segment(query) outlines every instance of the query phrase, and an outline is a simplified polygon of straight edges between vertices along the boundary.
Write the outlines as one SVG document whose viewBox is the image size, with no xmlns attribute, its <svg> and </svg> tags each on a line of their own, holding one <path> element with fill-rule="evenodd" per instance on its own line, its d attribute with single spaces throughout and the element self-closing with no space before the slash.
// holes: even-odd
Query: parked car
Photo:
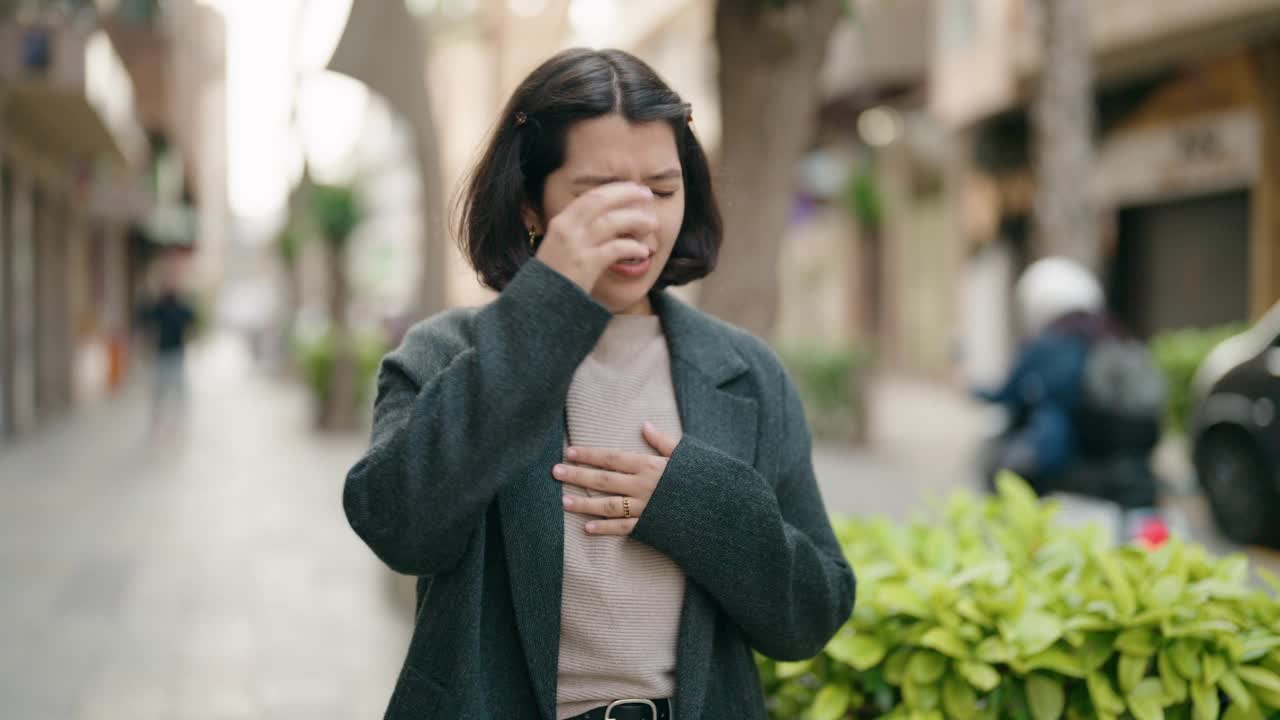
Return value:
<svg viewBox="0 0 1280 720">
<path fill-rule="evenodd" d="M 1220 344 L 1208 356 L 1196 374 L 1193 386 L 1195 409 L 1189 429 L 1195 467 L 1217 525 L 1225 535 L 1236 542 L 1280 547 L 1280 417 L 1276 416 L 1280 410 L 1280 304 L 1275 305 L 1253 328 Z"/>
</svg>

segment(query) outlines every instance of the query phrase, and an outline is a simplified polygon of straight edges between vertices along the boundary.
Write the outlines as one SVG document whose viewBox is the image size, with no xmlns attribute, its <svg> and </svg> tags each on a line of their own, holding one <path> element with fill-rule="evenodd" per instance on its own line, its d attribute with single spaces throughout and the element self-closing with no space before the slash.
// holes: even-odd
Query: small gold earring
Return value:
<svg viewBox="0 0 1280 720">
<path fill-rule="evenodd" d="M 528 230 L 528 238 L 530 250 L 531 252 L 535 250 L 535 247 L 538 236 L 534 228 L 530 227 Z"/>
</svg>

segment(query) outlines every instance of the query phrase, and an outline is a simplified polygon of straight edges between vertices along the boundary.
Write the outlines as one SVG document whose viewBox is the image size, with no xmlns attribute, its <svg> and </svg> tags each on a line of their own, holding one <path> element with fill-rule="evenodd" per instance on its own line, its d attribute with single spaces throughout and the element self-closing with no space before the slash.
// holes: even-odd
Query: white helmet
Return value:
<svg viewBox="0 0 1280 720">
<path fill-rule="evenodd" d="M 1023 273 L 1017 283 L 1015 292 L 1027 335 L 1036 335 L 1060 318 L 1074 312 L 1101 312 L 1105 307 L 1105 297 L 1102 287 L 1094 274 L 1078 262 L 1062 257 L 1050 257 L 1033 262 Z"/>
</svg>

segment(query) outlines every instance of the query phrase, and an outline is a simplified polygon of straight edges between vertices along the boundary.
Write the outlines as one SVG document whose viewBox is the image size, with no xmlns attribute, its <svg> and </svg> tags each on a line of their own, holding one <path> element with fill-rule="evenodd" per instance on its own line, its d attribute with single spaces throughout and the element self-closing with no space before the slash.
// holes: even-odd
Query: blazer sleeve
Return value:
<svg viewBox="0 0 1280 720">
<path fill-rule="evenodd" d="M 855 598 L 855 578 L 834 535 L 812 469 L 810 436 L 798 395 L 780 368 L 783 451 L 775 483 L 751 466 L 691 438 L 683 438 L 672 455 L 655 492 L 634 530 L 634 536 L 674 559 L 691 579 L 709 592 L 761 653 L 782 660 L 800 660 L 816 655 L 850 616 Z"/>
<path fill-rule="evenodd" d="M 469 337 L 447 339 L 447 329 L 433 326 L 434 319 L 410 334 L 398 349 L 384 358 L 380 367 L 371 446 L 346 476 L 343 500 L 347 519 L 361 539 L 393 570 L 410 575 L 436 575 L 457 564 L 488 506 L 504 483 L 543 440 L 543 429 L 560 422 L 564 398 L 575 370 L 594 345 L 612 315 L 570 281 L 536 259 L 528 261 L 499 297 L 473 316 Z M 440 351 L 450 341 L 461 349 Z"/>
</svg>

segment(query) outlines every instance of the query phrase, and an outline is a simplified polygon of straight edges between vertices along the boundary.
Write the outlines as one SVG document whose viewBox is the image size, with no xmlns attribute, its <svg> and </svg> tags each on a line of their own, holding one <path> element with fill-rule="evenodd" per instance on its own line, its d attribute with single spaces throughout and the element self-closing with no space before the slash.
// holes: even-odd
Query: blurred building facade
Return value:
<svg viewBox="0 0 1280 720">
<path fill-rule="evenodd" d="M 24 432 L 67 411 L 82 391 L 82 366 L 101 356 L 106 340 L 127 329 L 131 287 L 129 225 L 145 208 L 132 180 L 145 152 L 145 140 L 135 117 L 128 82 L 119 60 L 91 14 L 69 15 L 52 12 L 8 18 L 0 29 L 0 163 L 0 343 L 0 434 L 7 437 Z M 97 385 L 106 380 L 99 371 Z"/>
<path fill-rule="evenodd" d="M 1280 3 L 1269 0 L 1094 0 L 1089 5 L 1095 76 L 1097 171 L 1086 181 L 1102 210 L 1102 271 L 1114 312 L 1141 337 L 1180 327 L 1242 322 L 1257 317 L 1280 298 L 1280 247 L 1277 101 L 1280 42 Z M 930 74 L 929 109 L 947 128 L 957 146 L 946 175 L 952 197 L 950 223 L 967 259 L 963 320 L 971 375 L 988 376 L 1007 359 L 1017 330 L 1009 295 L 1015 275 L 1033 258 L 1028 219 L 1034 187 L 1032 150 L 1027 110 L 1039 63 L 1036 3 L 1023 0 L 937 0 L 936 55 Z"/>
<path fill-rule="evenodd" d="M 144 221 L 146 234 L 153 245 L 190 249 L 194 263 L 191 283 L 205 292 L 214 292 L 225 274 L 231 239 L 227 171 L 226 33 L 223 17 L 215 8 L 195 0 L 169 0 L 162 5 L 154 0 L 131 0 L 100 19 L 130 74 L 140 119 L 148 135 L 151 203 Z"/>
<path fill-rule="evenodd" d="M 224 156 L 216 147 L 186 154 L 178 149 L 187 138 L 183 131 L 200 127 L 206 112 L 216 121 L 218 110 L 175 95 L 173 87 L 199 87 L 187 77 L 174 78 L 177 56 L 200 49 L 192 44 L 175 45 L 156 2 L 125 2 L 102 14 L 89 3 L 59 6 L 23 5 L 0 21 L 0 255 L 0 439 L 25 434 L 122 385 L 131 363 L 134 307 L 147 284 L 147 263 L 167 248 L 189 251 L 196 240 L 192 175 L 205 179 L 190 158 Z"/>
</svg>

